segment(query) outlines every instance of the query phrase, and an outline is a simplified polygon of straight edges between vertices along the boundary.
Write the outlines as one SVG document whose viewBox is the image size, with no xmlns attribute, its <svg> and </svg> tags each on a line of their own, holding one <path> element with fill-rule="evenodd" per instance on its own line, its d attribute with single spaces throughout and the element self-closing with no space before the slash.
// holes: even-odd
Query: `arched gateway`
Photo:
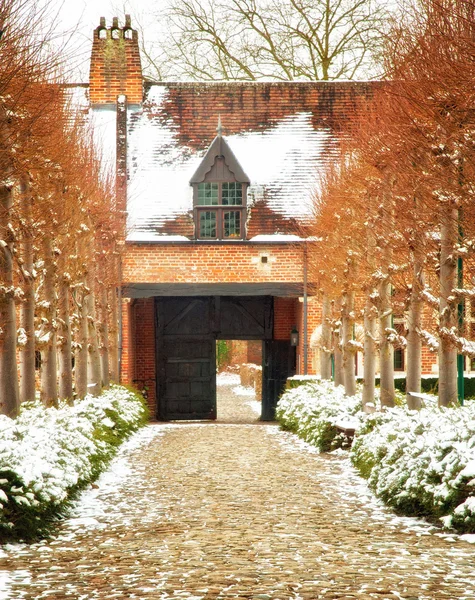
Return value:
<svg viewBox="0 0 475 600">
<path fill-rule="evenodd" d="M 305 269 L 305 222 L 309 217 L 320 170 L 338 153 L 343 124 L 354 117 L 356 106 L 371 95 L 372 84 L 355 82 L 189 83 L 145 82 L 142 77 L 137 35 L 128 16 L 122 29 L 115 19 L 110 29 L 103 18 L 94 33 L 89 92 L 90 109 L 110 160 L 116 165 L 117 201 L 124 217 L 124 251 L 122 255 L 122 378 L 147 392 L 153 415 L 163 419 L 215 418 L 215 341 L 221 339 L 263 339 L 263 419 L 272 419 L 275 403 L 287 376 L 296 369 L 302 373 L 305 339 L 320 321 L 320 307 L 315 299 L 303 304 Z M 295 325 L 301 334 L 297 350 L 290 345 L 290 334 Z"/>
</svg>

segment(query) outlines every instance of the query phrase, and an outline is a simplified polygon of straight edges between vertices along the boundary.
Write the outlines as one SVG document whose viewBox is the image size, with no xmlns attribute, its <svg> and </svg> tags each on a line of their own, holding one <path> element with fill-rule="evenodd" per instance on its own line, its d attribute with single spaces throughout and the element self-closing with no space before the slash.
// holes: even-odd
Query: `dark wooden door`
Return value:
<svg viewBox="0 0 475 600">
<path fill-rule="evenodd" d="M 215 298 L 216 319 L 218 326 L 217 334 L 219 339 L 244 339 L 248 340 L 255 339 L 272 339 L 273 331 L 273 298 L 269 296 L 256 296 L 228 297 L 224 296 Z"/>
<path fill-rule="evenodd" d="M 216 355 L 215 334 L 212 330 L 212 326 L 214 310 L 213 299 L 209 297 L 158 298 L 156 307 L 157 321 L 157 392 L 159 411 L 158 415 L 161 420 L 216 419 Z"/>
<path fill-rule="evenodd" d="M 282 340 L 265 340 L 263 347 L 263 379 L 262 412 L 261 419 L 267 421 L 275 420 L 275 408 L 279 398 L 285 387 L 286 379 L 296 373 L 296 349 L 290 345 L 290 341 Z"/>
</svg>

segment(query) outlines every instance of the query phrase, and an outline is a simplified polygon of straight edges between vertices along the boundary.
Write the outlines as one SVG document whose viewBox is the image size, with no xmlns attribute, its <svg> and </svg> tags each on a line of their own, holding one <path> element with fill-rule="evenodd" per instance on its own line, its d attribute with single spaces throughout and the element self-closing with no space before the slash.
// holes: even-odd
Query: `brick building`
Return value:
<svg viewBox="0 0 475 600">
<path fill-rule="evenodd" d="M 338 151 L 344 126 L 360 103 L 371 96 L 373 84 L 352 82 L 218 83 L 152 83 L 143 81 L 137 35 L 128 18 L 121 28 L 116 18 L 108 29 L 103 18 L 94 33 L 88 97 L 98 133 L 105 141 L 107 165 L 116 167 L 117 198 L 124 217 L 122 347 L 121 378 L 146 389 L 153 415 L 163 419 L 215 418 L 216 339 L 261 340 L 263 349 L 263 419 L 272 418 L 275 401 L 287 376 L 313 366 L 305 351 L 305 336 L 309 348 L 311 334 L 320 323 L 320 311 L 310 282 L 306 282 L 305 222 L 311 216 L 312 199 L 320 171 Z M 296 326 L 300 339 L 297 349 L 290 343 L 290 333 Z"/>
</svg>

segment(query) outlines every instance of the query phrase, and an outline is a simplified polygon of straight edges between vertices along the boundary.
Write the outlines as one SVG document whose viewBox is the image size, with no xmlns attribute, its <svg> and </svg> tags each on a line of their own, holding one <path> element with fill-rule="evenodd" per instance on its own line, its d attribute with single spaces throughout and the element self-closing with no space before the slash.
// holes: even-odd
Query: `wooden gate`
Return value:
<svg viewBox="0 0 475 600">
<path fill-rule="evenodd" d="M 216 419 L 216 377 L 215 334 L 212 328 L 213 307 L 211 297 L 160 298 L 157 303 L 157 391 L 159 402 L 159 419 L 164 420 L 197 419 Z"/>
<path fill-rule="evenodd" d="M 203 296 L 201 297 L 162 297 L 156 299 L 157 363 L 157 382 L 158 416 L 160 420 L 180 420 L 216 419 L 216 339 L 271 340 L 273 331 L 273 298 L 269 296 L 251 296 L 235 297 Z"/>
<path fill-rule="evenodd" d="M 282 340 L 269 340 L 264 342 L 263 379 L 262 410 L 261 420 L 269 421 L 275 419 L 275 409 L 277 402 L 285 387 L 287 378 L 294 375 L 296 371 L 296 348 L 290 345 L 290 341 Z"/>
</svg>

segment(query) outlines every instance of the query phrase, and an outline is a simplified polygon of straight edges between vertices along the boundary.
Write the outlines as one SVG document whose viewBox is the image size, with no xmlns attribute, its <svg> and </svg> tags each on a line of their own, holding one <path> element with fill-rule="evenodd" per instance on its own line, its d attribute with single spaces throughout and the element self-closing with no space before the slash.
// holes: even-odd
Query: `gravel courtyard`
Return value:
<svg viewBox="0 0 475 600">
<path fill-rule="evenodd" d="M 316 600 L 321 599 L 475 599 L 475 545 L 470 537 L 451 536 L 420 521 L 395 516 L 372 498 L 363 481 L 354 474 L 344 453 L 320 455 L 288 433 L 280 432 L 275 424 L 259 423 L 252 396 L 233 392 L 237 384 L 230 379 L 218 388 L 218 421 L 214 423 L 181 423 L 153 424 L 137 434 L 125 447 L 95 487 L 83 494 L 69 519 L 64 521 L 52 539 L 34 545 L 5 545 L 0 554 L 0 599 L 164 599 L 173 598 L 214 599 L 227 598 Z"/>
</svg>

